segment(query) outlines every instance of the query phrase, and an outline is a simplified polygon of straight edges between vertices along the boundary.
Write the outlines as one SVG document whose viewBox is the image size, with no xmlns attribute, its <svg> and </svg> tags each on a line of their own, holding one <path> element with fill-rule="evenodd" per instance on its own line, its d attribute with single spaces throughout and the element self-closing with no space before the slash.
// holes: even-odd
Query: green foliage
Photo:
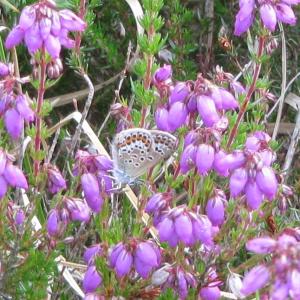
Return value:
<svg viewBox="0 0 300 300">
<path fill-rule="evenodd" d="M 49 256 L 42 252 L 32 249 L 30 249 L 27 254 L 27 257 L 24 263 L 6 273 L 7 278 L 6 279 L 7 285 L 5 285 L 5 292 L 14 294 L 17 297 L 14 299 L 28 299 L 37 300 L 46 298 L 47 294 L 47 289 L 50 280 L 54 278 L 58 275 L 57 266 L 54 261 L 55 255 L 55 251 Z"/>
</svg>

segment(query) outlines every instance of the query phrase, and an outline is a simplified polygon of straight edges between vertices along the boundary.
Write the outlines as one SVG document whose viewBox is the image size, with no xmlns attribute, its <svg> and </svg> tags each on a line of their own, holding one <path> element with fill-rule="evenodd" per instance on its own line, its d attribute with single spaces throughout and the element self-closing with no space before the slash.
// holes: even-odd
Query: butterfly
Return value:
<svg viewBox="0 0 300 300">
<path fill-rule="evenodd" d="M 114 168 L 113 171 L 113 175 L 119 184 L 127 184 L 131 185 L 135 183 L 137 178 L 144 174 L 148 170 L 161 161 L 166 160 L 174 153 L 177 143 L 177 138 L 169 133 L 157 130 L 149 130 L 141 128 L 133 128 L 131 129 L 123 130 L 114 137 L 112 144 L 112 155 Z"/>
</svg>

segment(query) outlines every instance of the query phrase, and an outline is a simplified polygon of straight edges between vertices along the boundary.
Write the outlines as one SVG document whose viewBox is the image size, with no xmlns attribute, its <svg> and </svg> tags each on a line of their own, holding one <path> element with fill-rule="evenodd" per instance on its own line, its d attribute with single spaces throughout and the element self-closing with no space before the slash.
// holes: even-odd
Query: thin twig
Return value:
<svg viewBox="0 0 300 300">
<path fill-rule="evenodd" d="M 298 72 L 291 80 L 286 87 L 286 88 L 283 94 L 281 95 L 280 96 L 277 100 L 275 104 L 274 104 L 272 108 L 265 117 L 264 122 L 262 123 L 266 123 L 268 118 L 269 118 L 276 108 L 279 103 L 285 98 L 285 95 L 288 90 L 295 80 L 300 76 L 300 72 Z"/>
<path fill-rule="evenodd" d="M 71 143 L 70 149 L 67 156 L 66 162 L 68 162 L 68 158 L 73 156 L 74 151 L 78 142 L 82 130 L 82 126 L 87 117 L 89 110 L 91 106 L 94 94 L 94 87 L 89 77 L 85 72 L 83 75 L 83 77 L 87 83 L 89 88 L 89 91 L 87 100 L 83 110 L 81 119 L 76 128 L 76 130 L 73 136 Z M 64 175 L 65 175 L 65 170 L 63 171 Z"/>
<path fill-rule="evenodd" d="M 285 162 L 283 167 L 284 173 L 284 180 L 287 181 L 291 166 L 293 159 L 297 146 L 300 136 L 300 106 L 297 113 L 297 114 L 295 127 L 293 133 L 291 140 L 286 156 Z"/>
<path fill-rule="evenodd" d="M 282 77 L 281 92 L 279 106 L 277 116 L 273 133 L 272 138 L 274 140 L 276 139 L 282 114 L 284 102 L 284 97 L 286 88 L 287 76 L 287 72 L 286 53 L 286 43 L 284 31 L 283 27 L 281 22 L 279 22 L 279 26 L 281 34 L 282 44 Z"/>
<path fill-rule="evenodd" d="M 55 148 L 57 144 L 58 139 L 60 134 L 60 128 L 58 128 L 56 132 L 55 133 L 55 134 L 51 147 L 50 147 L 48 155 L 46 159 L 46 163 L 49 163 L 51 161 Z"/>
<path fill-rule="evenodd" d="M 50 98 L 48 100 L 52 105 L 53 107 L 57 107 L 62 106 L 68 104 L 72 102 L 74 98 L 78 101 L 83 99 L 88 95 L 89 91 L 89 89 L 84 89 L 79 91 L 78 91 L 61 95 Z M 95 85 L 94 88 L 95 92 L 96 92 L 102 89 L 112 83 L 116 81 L 121 75 L 123 71 L 122 71 L 105 81 Z"/>
<path fill-rule="evenodd" d="M 119 82 L 118 87 L 115 91 L 115 96 L 112 103 L 113 105 L 119 98 L 120 100 L 120 91 L 122 87 L 124 81 L 126 77 L 126 74 L 130 66 L 130 57 L 132 49 L 132 45 L 130 41 L 129 43 L 127 53 L 126 63 L 124 68 L 120 74 L 120 78 Z M 106 125 L 111 115 L 111 112 L 109 111 L 99 129 L 97 135 L 99 137 L 102 131 Z"/>
</svg>

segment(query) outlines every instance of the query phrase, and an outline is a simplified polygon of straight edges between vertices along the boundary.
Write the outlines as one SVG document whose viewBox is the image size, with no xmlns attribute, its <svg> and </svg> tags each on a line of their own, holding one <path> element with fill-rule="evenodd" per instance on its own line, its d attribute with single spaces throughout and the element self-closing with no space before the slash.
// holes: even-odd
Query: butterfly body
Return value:
<svg viewBox="0 0 300 300">
<path fill-rule="evenodd" d="M 148 170 L 161 161 L 169 158 L 174 152 L 176 148 L 177 140 L 174 136 L 166 132 L 155 130 L 150 130 L 139 128 L 133 128 L 131 129 L 123 130 L 115 136 L 112 145 L 112 155 L 114 166 L 113 174 L 117 181 L 122 184 L 133 184 L 139 176 L 143 175 Z"/>
</svg>

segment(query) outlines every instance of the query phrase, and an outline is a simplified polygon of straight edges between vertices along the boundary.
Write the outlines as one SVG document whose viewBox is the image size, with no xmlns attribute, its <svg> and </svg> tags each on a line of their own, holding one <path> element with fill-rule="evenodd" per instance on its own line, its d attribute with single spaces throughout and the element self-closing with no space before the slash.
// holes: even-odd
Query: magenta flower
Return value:
<svg viewBox="0 0 300 300">
<path fill-rule="evenodd" d="M 260 289 L 265 286 L 268 282 L 270 277 L 270 273 L 266 266 L 262 266 L 264 265 L 259 265 L 250 270 L 246 275 L 243 281 L 243 286 L 241 290 L 242 293 L 247 296 Z"/>
<path fill-rule="evenodd" d="M 214 148 L 210 145 L 206 144 L 200 144 L 197 149 L 196 158 L 196 162 L 198 173 L 201 175 L 206 175 L 212 168 L 214 160 L 215 152 Z"/>
<path fill-rule="evenodd" d="M 271 4 L 264 4 L 260 6 L 259 10 L 260 12 L 260 16 L 265 27 L 269 29 L 270 31 L 274 31 L 277 23 L 276 12 L 274 8 Z"/>
<path fill-rule="evenodd" d="M 9 75 L 10 71 L 8 65 L 0 61 L 0 77 L 4 77 Z"/>
<path fill-rule="evenodd" d="M 158 193 L 151 196 L 148 201 L 145 208 L 145 212 L 149 214 L 154 214 L 158 212 L 160 212 L 166 209 L 169 205 L 172 199 L 173 198 L 171 193 L 166 193 Z"/>
<path fill-rule="evenodd" d="M 174 102 L 176 103 L 172 104 L 169 110 L 168 115 L 168 125 L 169 127 L 172 132 L 174 131 L 185 124 L 188 114 L 188 112 L 185 104 L 181 102 Z"/>
<path fill-rule="evenodd" d="M 23 39 L 25 34 L 24 30 L 19 25 L 15 27 L 14 27 L 9 34 L 6 39 L 5 43 L 5 47 L 8 49 L 9 49 L 17 45 L 22 42 Z"/>
<path fill-rule="evenodd" d="M 180 170 L 182 174 L 186 174 L 188 171 L 194 167 L 196 162 L 197 148 L 193 144 L 189 144 L 184 150 L 181 155 L 180 162 Z"/>
<path fill-rule="evenodd" d="M 225 160 L 224 160 L 227 156 L 227 155 L 222 149 L 215 154 L 213 165 L 213 169 L 221 176 L 227 177 L 229 174 L 228 165 L 227 165 Z"/>
<path fill-rule="evenodd" d="M 246 185 L 245 188 L 245 190 L 246 200 L 249 207 L 254 210 L 258 208 L 262 202 L 263 200 L 263 196 L 264 196 L 262 192 L 259 188 L 255 181 L 249 180 Z"/>
<path fill-rule="evenodd" d="M 172 74 L 172 69 L 171 65 L 164 65 L 164 66 L 156 70 L 156 72 L 154 74 L 154 80 L 158 83 L 165 81 L 171 78 Z"/>
<path fill-rule="evenodd" d="M 215 193 L 214 197 L 210 198 L 207 202 L 206 207 L 206 213 L 213 226 L 219 226 L 223 224 L 225 217 L 225 213 L 224 202 L 226 202 L 226 197 L 223 191 L 219 190 L 218 189 Z"/>
<path fill-rule="evenodd" d="M 28 189 L 28 184 L 26 178 L 21 170 L 16 166 L 15 166 L 11 163 L 7 163 L 4 171 L 3 175 L 5 179 L 10 186 L 15 187 L 26 189 Z"/>
<path fill-rule="evenodd" d="M 99 185 L 96 176 L 90 173 L 86 173 L 81 176 L 81 183 L 85 198 L 89 206 L 93 211 L 98 213 L 101 209 L 103 204 L 103 199 L 100 193 Z"/>
<path fill-rule="evenodd" d="M 257 7 L 259 11 L 262 22 L 267 29 L 271 31 L 275 30 L 278 21 L 291 25 L 296 25 L 296 18 L 294 13 L 291 7 L 293 5 L 299 4 L 299 0 L 291 1 L 287 0 L 269 1 L 249 0 L 247 1 L 239 1 L 240 6 L 240 10 L 236 16 L 235 25 L 235 29 L 234 34 L 239 36 L 240 35 L 247 31 L 252 24 L 254 20 L 254 13 Z"/>
<path fill-rule="evenodd" d="M 197 99 L 197 105 L 198 111 L 203 121 L 205 126 L 210 127 L 211 127 L 216 123 L 219 121 L 220 117 L 218 113 L 214 102 L 212 98 L 205 95 L 199 95 Z"/>
<path fill-rule="evenodd" d="M 84 261 L 89 265 L 94 263 L 95 257 L 100 256 L 101 256 L 103 252 L 102 253 L 102 249 L 100 245 L 101 244 L 96 244 L 86 249 L 83 256 L 84 257 Z"/>
<path fill-rule="evenodd" d="M 124 248 L 125 249 L 121 250 L 116 260 L 114 268 L 116 273 L 119 278 L 124 276 L 128 274 L 130 271 L 132 267 L 133 263 L 133 258 L 131 253 Z"/>
<path fill-rule="evenodd" d="M 34 121 L 34 113 L 32 109 L 30 107 L 26 99 L 26 96 L 22 94 L 21 94 L 16 97 L 15 102 L 16 108 L 19 113 L 24 119 L 25 121 L 30 122 Z"/>
<path fill-rule="evenodd" d="M 269 237 L 259 237 L 261 238 L 256 238 L 249 241 L 248 241 L 246 246 L 247 250 L 260 254 L 267 254 L 273 252 L 274 249 L 276 245 L 276 241 L 273 239 Z"/>
<path fill-rule="evenodd" d="M 85 293 L 90 293 L 95 291 L 102 283 L 102 278 L 101 276 L 94 265 L 90 265 L 92 266 L 89 266 L 84 276 L 83 283 L 83 289 Z"/>
<path fill-rule="evenodd" d="M 188 86 L 183 82 L 178 82 L 175 86 L 173 90 L 171 92 L 169 99 L 169 104 L 171 105 L 175 103 L 176 102 L 184 102 L 189 94 L 190 91 L 189 90 Z"/>
<path fill-rule="evenodd" d="M 47 220 L 47 226 L 46 224 L 47 230 L 50 236 L 57 236 L 60 232 L 61 227 L 60 226 L 60 218 L 58 210 L 54 209 L 49 212 Z"/>
<path fill-rule="evenodd" d="M 235 197 L 239 195 L 240 193 L 244 191 L 245 186 L 248 180 L 248 176 L 247 172 L 245 168 L 239 168 L 234 170 L 230 178 L 230 184 L 229 182 L 231 196 Z"/>
<path fill-rule="evenodd" d="M 24 123 L 23 119 L 19 113 L 15 108 L 11 108 L 6 111 L 4 117 L 5 126 L 7 130 L 7 131 L 11 137 L 11 138 L 15 140 L 19 138 L 23 129 L 24 125 Z"/>
<path fill-rule="evenodd" d="M 278 184 L 276 177 L 273 170 L 269 167 L 264 167 L 258 172 L 257 173 L 256 178 L 256 182 L 259 188 L 270 200 L 274 198 L 277 192 Z"/>
<path fill-rule="evenodd" d="M 209 286 L 201 288 L 199 295 L 200 295 L 201 299 L 206 300 L 217 300 L 221 298 L 221 294 L 220 289 L 216 286 Z"/>
<path fill-rule="evenodd" d="M 161 256 L 159 248 L 153 243 L 149 241 L 145 241 L 147 242 L 140 242 L 137 246 L 134 255 L 134 266 L 138 274 L 144 279 L 148 277 L 153 268 L 157 268 L 160 265 L 161 261 Z"/>
<path fill-rule="evenodd" d="M 64 197 L 66 206 L 67 211 L 68 209 L 70 219 L 73 221 L 78 221 L 87 223 L 90 219 L 91 215 L 91 211 L 89 207 L 85 201 L 81 199 L 77 198 L 74 198 Z"/>
<path fill-rule="evenodd" d="M 48 165 L 50 166 L 47 167 L 48 181 L 48 188 L 50 192 L 50 193 L 55 194 L 66 188 L 66 182 L 62 175 L 58 169 L 57 167 Z"/>
<path fill-rule="evenodd" d="M 164 131 L 170 131 L 168 120 L 169 116 L 169 113 L 167 109 L 163 107 L 158 107 L 156 111 L 155 112 L 155 117 L 154 115 L 156 126 L 157 124 L 157 128 Z"/>
</svg>

